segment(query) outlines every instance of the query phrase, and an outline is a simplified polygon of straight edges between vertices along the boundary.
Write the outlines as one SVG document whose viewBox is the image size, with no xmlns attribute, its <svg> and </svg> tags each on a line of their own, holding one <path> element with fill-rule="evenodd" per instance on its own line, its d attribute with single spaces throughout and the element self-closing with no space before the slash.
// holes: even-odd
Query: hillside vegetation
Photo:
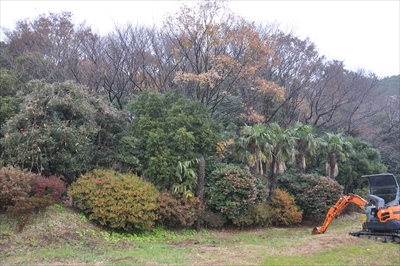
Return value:
<svg viewBox="0 0 400 266">
<path fill-rule="evenodd" d="M 75 22 L 71 12 L 51 13 L 17 21 L 14 28 L 5 30 L 5 41 L 0 43 L 0 199 L 2 257 L 7 264 L 41 263 L 50 264 L 80 263 L 105 264 L 262 264 L 297 261 L 314 264 L 326 262 L 324 257 L 346 264 L 392 262 L 393 256 L 385 256 L 383 262 L 378 256 L 392 251 L 392 245 L 383 245 L 349 237 L 344 231 L 351 229 L 352 216 L 340 220 L 332 234 L 311 237 L 305 224 L 322 223 L 327 212 L 343 194 L 356 193 L 366 198 L 368 184 L 363 175 L 390 172 L 400 178 L 400 107 L 399 75 L 382 79 L 363 69 L 349 71 L 343 61 L 326 59 L 310 39 L 302 39 L 276 25 L 249 21 L 232 12 L 224 0 L 180 4 L 177 11 L 166 16 L 162 25 L 117 25 L 107 34 L 101 35 L 84 22 Z M 236 254 L 238 247 L 249 253 Z M 67 208 L 60 205 L 66 201 L 70 203 Z"/>
</svg>

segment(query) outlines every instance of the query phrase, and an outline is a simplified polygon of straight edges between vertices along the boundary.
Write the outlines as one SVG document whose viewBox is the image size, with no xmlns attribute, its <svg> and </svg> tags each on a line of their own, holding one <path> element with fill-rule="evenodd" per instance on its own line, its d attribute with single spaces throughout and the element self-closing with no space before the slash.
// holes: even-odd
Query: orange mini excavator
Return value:
<svg viewBox="0 0 400 266">
<path fill-rule="evenodd" d="M 337 217 L 350 203 L 356 203 L 365 213 L 365 221 L 362 226 L 362 230 L 348 233 L 351 235 L 363 238 L 368 238 L 385 242 L 392 242 L 400 244 L 400 189 L 397 181 L 393 174 L 384 174 L 366 175 L 362 178 L 368 178 L 369 182 L 369 190 L 368 201 L 357 195 L 350 195 L 344 196 L 338 200 L 336 204 L 328 211 L 326 218 L 322 226 L 314 228 L 311 234 L 323 234 L 326 230 L 333 219 Z"/>
</svg>

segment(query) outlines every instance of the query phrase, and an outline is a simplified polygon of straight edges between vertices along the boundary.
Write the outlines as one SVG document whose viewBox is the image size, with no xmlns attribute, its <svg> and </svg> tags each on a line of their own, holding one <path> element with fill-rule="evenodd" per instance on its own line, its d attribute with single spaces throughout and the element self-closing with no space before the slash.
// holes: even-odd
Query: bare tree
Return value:
<svg viewBox="0 0 400 266">
<path fill-rule="evenodd" d="M 8 63 L 13 69 L 22 82 L 26 82 L 25 78 L 38 79 L 44 79 L 49 82 L 69 80 L 79 81 L 79 63 L 83 61 L 85 56 L 82 49 L 82 42 L 93 35 L 90 27 L 83 22 L 77 26 L 72 22 L 72 13 L 67 12 L 43 14 L 30 21 L 26 19 L 18 21 L 14 30 L 9 30 L 5 31 L 6 41 L 8 44 L 8 51 L 11 56 L 7 57 Z"/>
<path fill-rule="evenodd" d="M 174 80 L 180 87 L 183 93 L 191 99 L 196 100 L 209 107 L 213 115 L 226 97 L 237 94 L 239 81 L 254 74 L 257 69 L 262 66 L 265 56 L 271 51 L 264 41 L 265 36 L 259 34 L 254 25 L 236 16 L 227 9 L 226 2 L 222 1 L 205 1 L 200 3 L 194 8 L 182 5 L 178 15 L 167 17 L 164 23 L 165 34 L 169 39 L 174 48 L 174 60 L 178 66 L 177 72 Z"/>
</svg>

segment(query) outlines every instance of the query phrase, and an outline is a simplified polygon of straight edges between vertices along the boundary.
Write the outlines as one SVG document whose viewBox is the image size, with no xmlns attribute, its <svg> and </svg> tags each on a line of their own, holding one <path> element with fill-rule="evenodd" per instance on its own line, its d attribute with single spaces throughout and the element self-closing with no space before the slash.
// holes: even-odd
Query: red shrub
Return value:
<svg viewBox="0 0 400 266">
<path fill-rule="evenodd" d="M 204 206 L 197 197 L 184 198 L 182 195 L 173 195 L 166 190 L 158 197 L 159 206 L 158 213 L 160 217 L 159 222 L 171 226 L 191 226 L 204 211 Z"/>
<path fill-rule="evenodd" d="M 62 202 L 63 198 L 65 195 L 66 190 L 66 186 L 64 182 L 59 178 L 55 176 L 45 177 L 38 175 L 32 179 L 31 184 L 32 188 L 31 193 L 32 196 L 38 198 L 43 198 L 47 195 L 51 196 L 53 203 L 57 203 L 58 204 Z"/>
</svg>

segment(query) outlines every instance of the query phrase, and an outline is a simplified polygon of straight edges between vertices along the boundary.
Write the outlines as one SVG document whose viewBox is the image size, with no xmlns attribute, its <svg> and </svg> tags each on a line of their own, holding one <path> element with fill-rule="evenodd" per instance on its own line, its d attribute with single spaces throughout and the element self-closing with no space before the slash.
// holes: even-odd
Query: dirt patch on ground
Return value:
<svg viewBox="0 0 400 266">
<path fill-rule="evenodd" d="M 340 247 L 345 247 L 351 245 L 363 245 L 365 244 L 364 240 L 348 235 L 331 235 L 318 235 L 303 239 L 292 246 L 289 244 L 285 249 L 268 247 L 268 249 L 261 245 L 249 244 L 245 244 L 241 243 L 236 246 L 228 247 L 217 244 L 199 244 L 188 242 L 171 244 L 176 248 L 192 249 L 193 251 L 192 261 L 196 261 L 195 265 L 253 265 L 263 263 L 266 257 L 277 255 L 284 256 L 308 255 Z"/>
<path fill-rule="evenodd" d="M 245 233 L 251 235 L 255 243 L 250 245 L 237 234 L 242 231 L 234 230 L 229 230 L 213 231 L 214 237 L 221 242 L 203 244 L 189 241 L 171 244 L 172 247 L 178 248 L 193 249 L 193 254 L 192 259 L 197 263 L 194 265 L 255 265 L 262 264 L 268 256 L 296 256 L 311 255 L 323 251 L 331 250 L 336 248 L 352 246 L 362 246 L 367 244 L 364 239 L 357 238 L 348 234 L 349 228 L 337 229 L 325 233 L 320 235 L 311 235 L 312 227 L 300 226 L 297 228 L 282 228 L 254 229 L 246 230 Z M 358 229 L 357 225 L 360 219 L 360 214 L 343 217 L 344 220 L 354 224 L 354 230 Z M 227 243 L 226 239 L 234 239 L 235 242 Z M 261 240 L 259 245 L 257 239 Z"/>
<path fill-rule="evenodd" d="M 335 248 L 348 246 L 351 245 L 363 245 L 364 240 L 347 234 L 341 235 L 332 235 L 326 234 L 328 235 L 316 235 L 306 241 L 301 245 L 293 248 L 289 248 L 285 250 L 280 252 L 280 254 L 285 255 L 306 255 L 314 253 L 325 250 L 330 250 Z"/>
<path fill-rule="evenodd" d="M 195 261 L 196 261 L 196 265 L 254 265 L 254 261 L 249 261 L 243 258 L 256 258 L 258 253 L 254 249 L 253 251 L 247 250 L 245 251 L 240 248 L 233 248 L 223 247 L 211 245 L 203 245 L 197 248 L 197 252 L 194 257 Z"/>
</svg>

